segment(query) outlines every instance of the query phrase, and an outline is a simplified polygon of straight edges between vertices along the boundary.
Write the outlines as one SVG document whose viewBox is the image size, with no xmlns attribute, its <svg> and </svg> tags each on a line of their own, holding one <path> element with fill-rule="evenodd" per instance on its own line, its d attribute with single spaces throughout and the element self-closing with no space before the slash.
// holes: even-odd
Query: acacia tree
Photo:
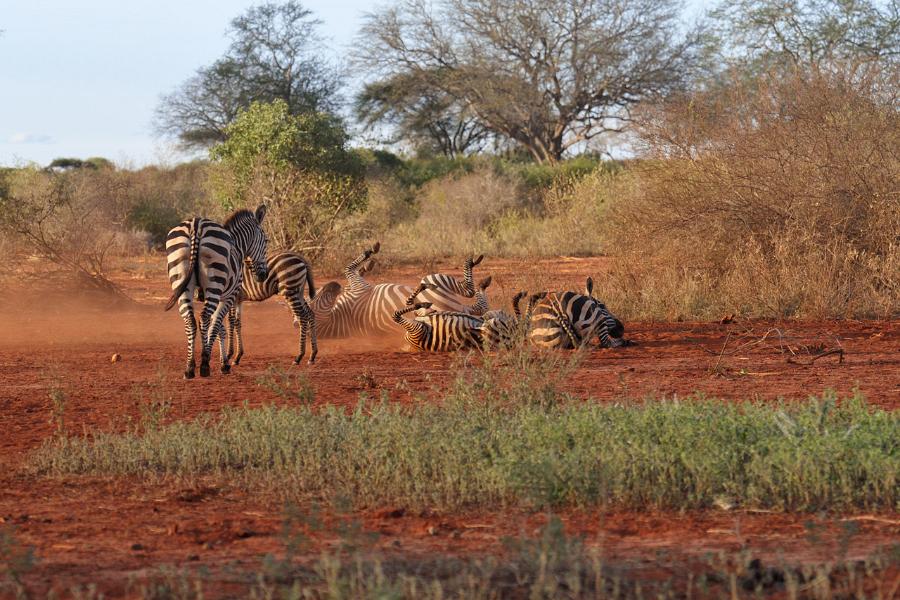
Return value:
<svg viewBox="0 0 900 600">
<path fill-rule="evenodd" d="M 605 133 L 622 131 L 629 121 L 629 109 L 639 101 L 669 92 L 683 84 L 699 46 L 699 32 L 681 33 L 676 0 L 435 0 L 401 0 L 398 4 L 367 16 L 362 32 L 364 43 L 355 60 L 377 75 L 376 83 L 404 77 L 425 83 L 425 88 L 438 90 L 476 116 L 480 124 L 494 134 L 520 144 L 539 162 L 559 160 L 566 150 Z"/>
<path fill-rule="evenodd" d="M 438 87 L 429 84 L 427 80 L 410 74 L 400 74 L 387 79 L 366 84 L 356 99 L 355 110 L 358 119 L 366 126 L 374 126 L 381 123 L 393 126 L 396 136 L 383 141 L 390 143 L 409 142 L 418 150 L 430 153 L 437 153 L 452 158 L 480 151 L 491 137 L 491 133 L 478 119 L 473 111 Z"/>
<path fill-rule="evenodd" d="M 232 42 L 226 54 L 212 64 L 201 68 L 175 91 L 162 97 L 157 109 L 154 124 L 158 133 L 176 138 L 184 148 L 207 147 L 226 138 L 226 127 L 236 118 L 240 110 L 248 107 L 253 101 L 270 102 L 277 99 L 285 102 L 292 114 L 335 111 L 339 103 L 337 92 L 342 82 L 338 72 L 322 59 L 320 40 L 315 34 L 320 22 L 296 0 L 290 0 L 282 3 L 269 2 L 253 7 L 232 21 L 229 32 Z"/>
<path fill-rule="evenodd" d="M 712 15 L 717 23 L 718 36 L 730 62 L 759 71 L 774 68 L 825 68 L 846 63 L 859 64 L 869 63 L 896 67 L 900 58 L 900 2 L 890 0 L 883 5 L 867 0 L 728 0 L 713 11 Z"/>
</svg>

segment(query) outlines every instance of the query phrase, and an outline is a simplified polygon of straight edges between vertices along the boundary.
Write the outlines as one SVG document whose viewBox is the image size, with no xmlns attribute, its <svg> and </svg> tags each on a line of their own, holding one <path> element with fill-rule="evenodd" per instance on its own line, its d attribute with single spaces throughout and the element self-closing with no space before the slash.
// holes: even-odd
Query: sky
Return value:
<svg viewBox="0 0 900 600">
<path fill-rule="evenodd" d="M 32 162 L 44 166 L 57 157 L 104 157 L 124 167 L 174 163 L 186 157 L 175 150 L 170 141 L 155 137 L 152 128 L 153 113 L 161 95 L 173 91 L 200 67 L 210 64 L 225 53 L 229 42 L 225 35 L 231 20 L 259 1 L 239 0 L 0 0 L 0 166 L 21 166 Z M 372 0 L 303 0 L 303 4 L 323 22 L 320 32 L 330 55 L 339 59 L 348 53 L 365 13 L 373 9 Z M 703 0 L 693 0 L 692 7 L 701 4 Z"/>
<path fill-rule="evenodd" d="M 0 121 L 0 166 L 18 166 L 32 162 L 45 165 L 55 158 L 103 156 L 122 166 L 177 162 L 180 158 L 169 142 L 153 136 L 152 115 L 161 95 L 172 91 L 198 69 L 222 56 L 229 45 L 225 33 L 231 20 L 259 1 L 235 0 L 0 0 Z M 330 53 L 338 57 L 345 54 L 372 3 L 364 0 L 304 0 L 303 4 L 324 22 L 320 30 Z"/>
</svg>

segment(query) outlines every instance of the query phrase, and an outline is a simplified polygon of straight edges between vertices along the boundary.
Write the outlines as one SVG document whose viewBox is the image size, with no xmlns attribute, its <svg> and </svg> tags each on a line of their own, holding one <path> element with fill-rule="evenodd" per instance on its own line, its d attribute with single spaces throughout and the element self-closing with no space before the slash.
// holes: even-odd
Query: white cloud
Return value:
<svg viewBox="0 0 900 600">
<path fill-rule="evenodd" d="M 52 139 L 49 135 L 32 133 L 18 132 L 9 137 L 8 143 L 15 144 L 46 144 L 52 142 Z"/>
</svg>

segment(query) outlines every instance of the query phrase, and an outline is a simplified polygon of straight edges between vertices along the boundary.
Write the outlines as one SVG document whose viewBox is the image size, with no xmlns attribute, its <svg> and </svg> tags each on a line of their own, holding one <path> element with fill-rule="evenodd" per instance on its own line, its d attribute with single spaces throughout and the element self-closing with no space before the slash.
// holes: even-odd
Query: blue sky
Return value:
<svg viewBox="0 0 900 600">
<path fill-rule="evenodd" d="M 0 165 L 11 166 L 34 162 L 44 165 L 58 156 L 104 156 L 119 164 L 137 166 L 148 163 L 171 162 L 180 158 L 165 141 L 153 137 L 151 122 L 160 94 L 173 90 L 199 67 L 211 62 L 223 54 L 229 44 L 224 35 L 230 20 L 258 2 L 241 0 L 0 0 L 0 117 Z M 360 25 L 362 14 L 373 5 L 365 0 L 304 0 L 304 4 L 324 22 L 321 32 L 335 57 L 344 54 Z"/>
<path fill-rule="evenodd" d="M 171 91 L 200 68 L 224 54 L 228 44 L 225 34 L 230 20 L 258 2 L 237 0 L 0 0 L 0 119 L 0 166 L 14 166 L 34 162 L 43 165 L 58 157 L 105 157 L 123 166 L 176 162 L 181 158 L 166 141 L 153 137 L 151 120 L 160 95 Z M 352 43 L 364 13 L 372 9 L 374 3 L 364 0 L 304 0 L 303 4 L 324 22 L 321 29 L 329 54 L 340 59 Z"/>
</svg>

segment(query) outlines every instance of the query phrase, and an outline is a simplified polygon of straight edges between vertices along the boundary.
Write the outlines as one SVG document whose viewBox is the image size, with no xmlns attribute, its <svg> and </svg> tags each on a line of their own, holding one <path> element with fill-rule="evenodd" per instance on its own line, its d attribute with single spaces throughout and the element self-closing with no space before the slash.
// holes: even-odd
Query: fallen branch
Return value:
<svg viewBox="0 0 900 600">
<path fill-rule="evenodd" d="M 826 356 L 835 355 L 839 356 L 838 364 L 842 364 L 844 360 L 844 350 L 839 348 L 825 351 L 817 355 L 807 362 L 800 361 L 800 360 L 793 357 L 788 357 L 787 362 L 794 364 L 805 366 L 812 365 L 817 360 Z"/>
</svg>

